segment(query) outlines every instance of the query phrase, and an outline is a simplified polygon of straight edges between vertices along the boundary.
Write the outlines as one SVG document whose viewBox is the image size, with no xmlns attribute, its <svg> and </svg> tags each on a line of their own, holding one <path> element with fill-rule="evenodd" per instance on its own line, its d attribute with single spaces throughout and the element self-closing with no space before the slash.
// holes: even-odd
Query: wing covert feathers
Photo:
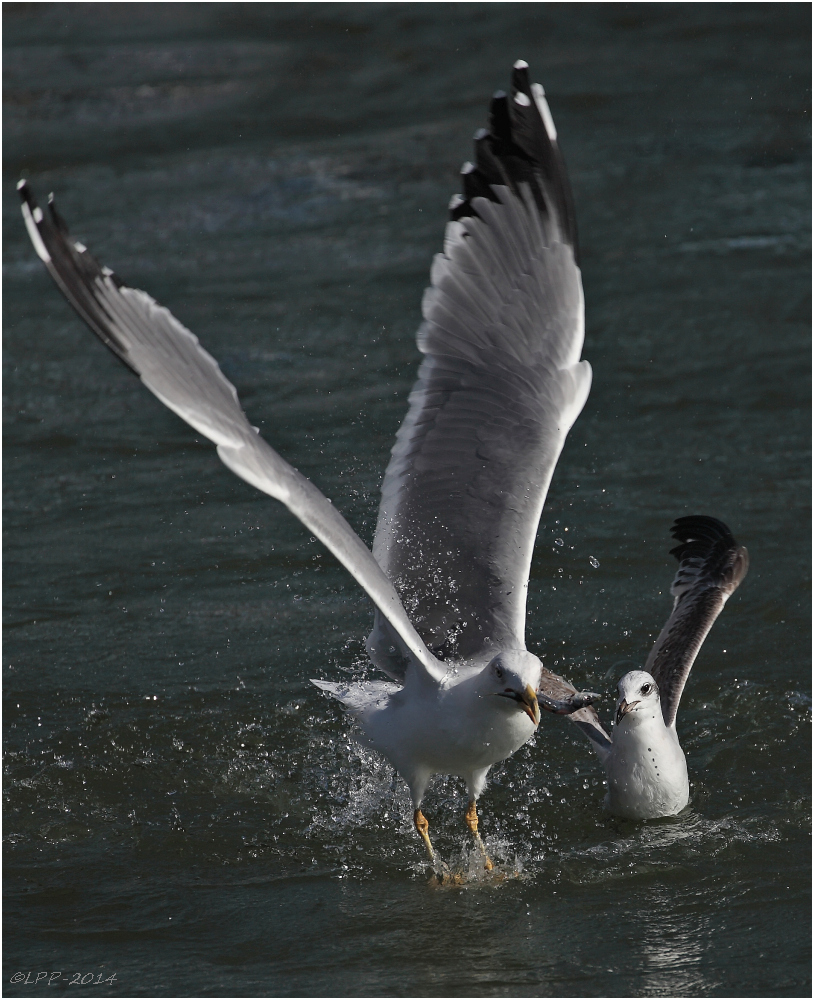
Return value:
<svg viewBox="0 0 814 1000">
<path fill-rule="evenodd" d="M 488 127 L 475 135 L 475 161 L 462 168 L 463 194 L 452 199 L 443 252 L 435 257 L 416 341 L 424 357 L 385 477 L 373 553 L 393 583 L 421 636 L 438 657 L 488 658 L 490 648 L 523 648 L 528 574 L 541 510 L 565 437 L 588 397 L 591 375 L 589 363 L 579 360 L 584 336 L 584 312 L 581 278 L 576 262 L 576 230 L 570 188 L 543 90 L 530 85 L 526 63 L 515 64 L 511 94 L 497 93 L 491 104 Z M 378 621 L 371 636 L 380 647 L 383 629 Z"/>
<path fill-rule="evenodd" d="M 652 675 L 659 687 L 663 715 L 666 726 L 674 726 L 681 695 L 698 651 L 729 596 L 734 592 L 747 573 L 749 562 L 747 549 L 736 542 L 729 529 L 723 522 L 708 516 L 694 515 L 677 519 L 670 530 L 679 544 L 670 551 L 679 560 L 679 567 L 671 587 L 671 593 L 675 598 L 672 612 L 649 656 L 644 669 Z"/>
<path fill-rule="evenodd" d="M 167 406 L 199 432 L 216 444 L 219 457 L 236 475 L 281 502 L 330 550 L 366 591 L 388 624 L 402 658 L 415 660 L 436 682 L 445 677 L 446 669 L 435 660 L 411 624 L 390 581 L 348 523 L 316 487 L 276 453 L 249 423 L 240 405 L 236 391 L 195 336 L 146 293 L 126 286 L 111 270 L 100 266 L 83 245 L 73 242 L 50 197 L 48 215 L 43 214 L 25 181 L 18 183 L 25 223 L 35 248 L 62 293 L 103 343 Z"/>
</svg>

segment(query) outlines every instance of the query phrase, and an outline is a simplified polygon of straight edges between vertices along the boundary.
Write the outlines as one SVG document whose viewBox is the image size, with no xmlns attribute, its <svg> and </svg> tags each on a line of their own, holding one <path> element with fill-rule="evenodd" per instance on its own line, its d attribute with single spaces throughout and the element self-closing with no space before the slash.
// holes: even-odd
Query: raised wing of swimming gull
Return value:
<svg viewBox="0 0 814 1000">
<path fill-rule="evenodd" d="M 464 197 L 453 200 L 445 250 L 435 261 L 419 342 L 426 357 L 386 478 L 376 540 L 377 562 L 330 502 L 265 443 L 243 414 L 235 390 L 194 335 L 146 293 L 128 287 L 73 240 L 51 201 L 45 217 L 24 181 L 19 184 L 25 220 L 34 246 L 63 293 L 91 328 L 161 401 L 217 445 L 218 455 L 234 473 L 283 503 L 320 539 L 368 592 L 378 612 L 369 644 L 373 661 L 403 682 L 404 687 L 382 682 L 348 685 L 314 682 L 342 700 L 357 717 L 366 737 L 408 781 L 415 806 L 415 825 L 434 858 L 420 803 L 431 775 L 438 772 L 462 775 L 471 795 L 466 821 L 491 868 L 478 828 L 476 803 L 491 765 L 513 753 L 531 737 L 540 721 L 540 706 L 560 715 L 582 710 L 597 697 L 548 672 L 524 644 L 525 590 L 540 510 L 566 434 L 583 405 L 590 386 L 590 368 L 578 360 L 583 336 L 581 283 L 575 260 L 576 241 L 569 190 L 550 115 L 541 88 L 529 84 L 526 63 L 515 64 L 511 99 L 500 93 L 493 102 L 489 131 L 476 136 L 476 165 L 464 169 Z M 445 665 L 426 646 L 424 635 L 433 642 Z M 417 632 L 403 605 L 420 625 Z"/>
<path fill-rule="evenodd" d="M 677 706 L 691 669 L 702 644 L 729 597 L 745 577 L 749 563 L 747 549 L 738 545 L 725 523 L 708 516 L 694 515 L 677 519 L 670 530 L 680 544 L 671 550 L 680 563 L 670 591 L 675 598 L 673 609 L 646 662 L 644 670 L 630 671 L 621 678 L 612 736 L 605 745 L 584 724 L 589 708 L 571 716 L 590 738 L 603 761 L 608 779 L 607 806 L 613 813 L 637 820 L 676 815 L 689 802 L 689 784 L 685 757 L 676 732 Z"/>
<path fill-rule="evenodd" d="M 475 162 L 462 168 L 464 195 L 453 197 L 443 252 L 435 257 L 423 305 L 424 320 L 417 337 L 424 359 L 385 475 L 373 553 L 392 581 L 420 635 L 437 657 L 483 664 L 501 648 L 525 649 L 525 613 L 529 571 L 541 510 L 565 437 L 588 397 L 591 379 L 589 362 L 579 360 L 584 337 L 584 308 L 571 192 L 543 89 L 530 81 L 525 62 L 514 65 L 511 94 L 497 93 L 492 101 L 489 128 L 475 135 Z M 379 617 L 368 644 L 373 660 L 397 678 L 403 672 Z M 552 694 L 558 685 L 552 674 L 550 684 Z"/>
<path fill-rule="evenodd" d="M 736 590 L 748 571 L 749 562 L 747 549 L 737 544 L 728 527 L 718 519 L 697 515 L 678 518 L 670 531 L 679 544 L 670 551 L 679 561 L 679 567 L 670 589 L 674 604 L 670 617 L 658 637 L 645 664 L 645 671 L 649 672 L 658 686 L 665 725 L 674 729 L 680 699 L 689 674 L 702 644 L 729 597 Z"/>
</svg>

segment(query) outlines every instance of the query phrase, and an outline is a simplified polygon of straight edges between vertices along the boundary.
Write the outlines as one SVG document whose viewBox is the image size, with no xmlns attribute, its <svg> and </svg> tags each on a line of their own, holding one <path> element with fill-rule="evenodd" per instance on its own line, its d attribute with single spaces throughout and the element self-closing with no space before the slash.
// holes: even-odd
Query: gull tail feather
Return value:
<svg viewBox="0 0 814 1000">
<path fill-rule="evenodd" d="M 371 709 L 384 706 L 392 695 L 400 691 L 401 687 L 396 683 L 384 681 L 365 681 L 346 684 L 311 678 L 311 683 L 321 690 L 340 701 L 354 716 L 361 716 Z"/>
</svg>

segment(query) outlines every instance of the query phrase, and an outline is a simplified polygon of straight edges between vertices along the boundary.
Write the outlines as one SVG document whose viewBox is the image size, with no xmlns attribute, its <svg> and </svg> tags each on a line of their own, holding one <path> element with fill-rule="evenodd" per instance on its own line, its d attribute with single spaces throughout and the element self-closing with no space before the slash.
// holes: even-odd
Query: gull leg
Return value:
<svg viewBox="0 0 814 1000">
<path fill-rule="evenodd" d="M 477 844 L 480 850 L 484 860 L 484 865 L 487 871 L 491 871 L 494 867 L 488 855 L 482 839 L 478 831 L 478 820 L 476 804 L 474 797 L 469 803 L 465 816 L 465 821 Z"/>
<path fill-rule="evenodd" d="M 414 824 L 417 831 L 423 840 L 428 854 L 429 859 L 433 864 L 435 861 L 435 857 L 428 831 L 429 827 L 428 821 L 424 816 L 420 809 L 416 809 L 414 813 Z"/>
<path fill-rule="evenodd" d="M 448 865 L 441 859 L 436 858 L 428 833 L 429 823 L 419 808 L 414 811 L 414 823 L 417 830 L 424 842 L 430 862 L 434 870 L 434 881 L 429 884 L 446 886 L 462 884 L 462 876 L 451 873 Z"/>
</svg>

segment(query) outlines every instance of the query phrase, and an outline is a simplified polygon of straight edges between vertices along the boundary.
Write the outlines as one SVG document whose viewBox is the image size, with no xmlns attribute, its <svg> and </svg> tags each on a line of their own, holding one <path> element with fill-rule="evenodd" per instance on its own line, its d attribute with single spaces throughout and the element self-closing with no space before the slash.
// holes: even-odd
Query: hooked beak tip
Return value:
<svg viewBox="0 0 814 1000">
<path fill-rule="evenodd" d="M 541 715 L 538 701 L 536 693 L 529 683 L 527 684 L 522 696 L 523 709 L 532 721 L 535 727 L 539 726 Z"/>
</svg>

